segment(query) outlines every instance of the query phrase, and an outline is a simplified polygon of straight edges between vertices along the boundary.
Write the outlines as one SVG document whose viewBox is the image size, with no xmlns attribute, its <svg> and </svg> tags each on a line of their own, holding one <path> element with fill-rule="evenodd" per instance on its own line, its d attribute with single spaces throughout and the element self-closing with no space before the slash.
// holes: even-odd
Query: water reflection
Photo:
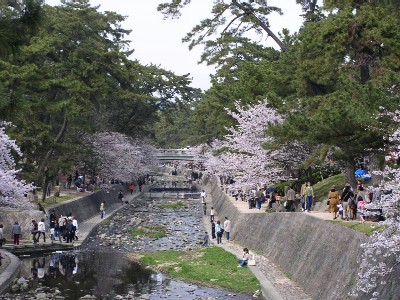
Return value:
<svg viewBox="0 0 400 300">
<path fill-rule="evenodd" d="M 30 280 L 30 290 L 50 291 L 56 287 L 65 298 L 75 300 L 89 294 L 94 295 L 99 299 L 113 299 L 117 295 L 125 295 L 130 293 L 136 296 L 148 294 L 152 300 L 163 299 L 180 299 L 191 300 L 210 297 L 215 297 L 221 299 L 250 300 L 252 295 L 242 294 L 234 294 L 224 289 L 218 289 L 194 285 L 177 280 L 172 280 L 162 273 L 152 271 L 126 259 L 122 253 L 112 252 L 87 251 L 81 252 L 52 253 L 42 257 L 21 258 L 22 264 L 21 276 Z"/>
<path fill-rule="evenodd" d="M 23 258 L 22 265 L 21 276 L 32 279 L 30 281 L 31 289 L 35 290 L 39 286 L 45 286 L 51 288 L 57 287 L 68 299 L 76 299 L 89 293 L 97 295 L 106 295 L 112 293 L 123 294 L 132 291 L 139 294 L 150 293 L 154 284 L 160 284 L 160 277 L 155 273 L 148 269 L 143 268 L 138 264 L 128 261 L 121 253 L 95 252 L 72 252 L 68 253 L 54 253 L 43 257 Z M 166 279 L 161 279 L 164 284 Z"/>
</svg>

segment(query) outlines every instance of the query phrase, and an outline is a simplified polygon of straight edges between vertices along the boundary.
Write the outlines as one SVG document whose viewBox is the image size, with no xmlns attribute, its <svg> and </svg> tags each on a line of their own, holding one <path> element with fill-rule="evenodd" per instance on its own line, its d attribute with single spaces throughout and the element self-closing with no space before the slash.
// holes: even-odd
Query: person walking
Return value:
<svg viewBox="0 0 400 300">
<path fill-rule="evenodd" d="M 100 206 L 101 218 L 102 219 L 104 218 L 105 214 L 105 202 L 103 201 Z"/>
<path fill-rule="evenodd" d="M 132 196 L 133 193 L 135 188 L 132 182 L 129 187 L 129 189 Z"/>
<path fill-rule="evenodd" d="M 19 221 L 15 221 L 15 222 L 12 228 L 12 233 L 14 240 L 14 245 L 19 245 L 19 243 L 21 232 L 21 227 L 18 222 Z"/>
<path fill-rule="evenodd" d="M 200 194 L 201 200 L 202 198 L 202 203 L 205 203 L 205 199 L 207 196 L 205 191 L 203 189 L 202 192 Z"/>
<path fill-rule="evenodd" d="M 39 234 L 38 233 L 37 241 L 41 240 L 40 239 L 40 237 L 43 233 L 43 242 L 46 242 L 46 229 L 44 221 L 46 220 L 42 219 L 41 220 L 38 224 L 38 228 Z"/>
<path fill-rule="evenodd" d="M 220 222 L 218 219 L 216 226 L 215 224 L 215 229 L 217 236 L 217 244 L 218 244 L 222 243 L 222 239 L 223 229 L 222 230 Z"/>
<path fill-rule="evenodd" d="M 231 221 L 226 217 L 225 218 L 224 225 L 224 229 L 226 234 L 226 238 L 229 243 L 230 237 L 231 225 Z"/>
<path fill-rule="evenodd" d="M 213 207 L 211 207 L 210 214 L 210 218 L 211 222 L 214 222 L 214 218 L 215 212 Z"/>
<path fill-rule="evenodd" d="M 332 186 L 332 188 L 328 194 L 329 208 L 329 212 L 332 213 L 333 220 L 337 218 L 338 207 L 339 201 L 339 194 L 337 190 L 336 192 L 336 186 Z"/>
<path fill-rule="evenodd" d="M 314 193 L 313 189 L 311 185 L 311 182 L 307 182 L 307 185 L 304 191 L 304 195 L 306 202 L 306 207 L 305 211 L 309 212 L 310 214 L 312 206 L 314 198 Z"/>
</svg>

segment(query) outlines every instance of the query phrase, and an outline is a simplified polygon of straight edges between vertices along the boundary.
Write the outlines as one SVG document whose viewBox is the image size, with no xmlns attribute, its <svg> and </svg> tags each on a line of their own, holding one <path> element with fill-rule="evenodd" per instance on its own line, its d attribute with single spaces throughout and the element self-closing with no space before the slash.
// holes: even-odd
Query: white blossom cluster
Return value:
<svg viewBox="0 0 400 300">
<path fill-rule="evenodd" d="M 398 266 L 400 259 L 400 192 L 399 188 L 400 184 L 400 169 L 387 166 L 383 172 L 383 174 L 387 181 L 385 183 L 385 190 L 391 192 L 381 198 L 379 202 L 368 204 L 366 209 L 382 209 L 385 220 L 379 223 L 380 229 L 375 231 L 368 243 L 362 244 L 363 252 L 360 269 L 358 276 L 358 281 L 354 290 L 351 294 L 354 298 L 358 297 L 360 292 L 371 295 L 371 300 L 375 300 L 380 299 L 379 288 L 386 284 L 384 277 L 394 270 L 394 267 Z M 387 157 L 388 161 L 392 160 L 393 156 L 398 157 L 400 153 L 400 128 L 395 132 L 390 139 L 395 146 L 392 150 L 392 155 Z"/>
<path fill-rule="evenodd" d="M 118 179 L 124 181 L 130 181 L 137 178 L 137 177 L 148 173 L 158 165 L 158 160 L 155 155 L 156 151 L 156 148 L 142 140 L 132 138 L 116 132 L 101 132 L 93 135 L 90 140 L 91 144 L 92 144 L 99 161 L 98 164 L 98 172 L 100 176 L 111 179 Z"/>
<path fill-rule="evenodd" d="M 22 156 L 20 149 L 14 140 L 10 139 L 6 132 L 6 127 L 11 125 L 4 122 L 0 124 L 0 206 L 4 209 L 28 209 L 32 207 L 26 196 L 27 192 L 33 189 L 32 185 L 28 184 L 24 181 L 17 178 L 17 176 L 20 170 L 16 170 L 16 164 L 13 156 L 13 152 L 15 155 Z"/>
<path fill-rule="evenodd" d="M 239 101 L 235 103 L 236 112 L 227 109 L 227 113 L 236 120 L 238 126 L 227 128 L 230 133 L 226 135 L 223 140 L 217 140 L 213 141 L 206 152 L 204 165 L 208 173 L 220 176 L 230 176 L 234 178 L 236 188 L 242 188 L 246 189 L 253 188 L 267 184 L 267 185 L 288 179 L 288 174 L 286 171 L 291 164 L 297 163 L 303 160 L 308 152 L 306 148 L 295 142 L 278 145 L 274 144 L 274 138 L 266 133 L 267 127 L 281 124 L 285 118 L 274 109 L 268 106 L 268 102 L 264 101 L 253 106 L 242 107 Z M 263 145 L 274 145 L 275 146 L 263 148 Z"/>
</svg>

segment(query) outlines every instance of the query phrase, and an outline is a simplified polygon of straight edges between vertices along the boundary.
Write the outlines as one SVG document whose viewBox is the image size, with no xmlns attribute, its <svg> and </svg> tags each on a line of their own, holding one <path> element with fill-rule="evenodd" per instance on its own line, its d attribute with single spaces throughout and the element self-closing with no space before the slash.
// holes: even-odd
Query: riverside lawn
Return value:
<svg viewBox="0 0 400 300">
<path fill-rule="evenodd" d="M 238 258 L 220 247 L 212 246 L 192 251 L 177 251 L 169 250 L 167 251 L 153 252 L 130 253 L 126 256 L 131 260 L 136 261 L 167 273 L 171 277 L 198 284 L 214 287 L 223 287 L 235 292 L 252 293 L 260 289 L 260 285 L 257 279 L 247 267 L 238 268 Z"/>
</svg>

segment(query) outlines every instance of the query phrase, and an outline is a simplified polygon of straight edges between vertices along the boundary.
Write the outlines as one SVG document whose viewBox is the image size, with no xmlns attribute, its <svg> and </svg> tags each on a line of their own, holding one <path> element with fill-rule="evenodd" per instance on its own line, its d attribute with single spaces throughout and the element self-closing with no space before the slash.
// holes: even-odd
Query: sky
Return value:
<svg viewBox="0 0 400 300">
<path fill-rule="evenodd" d="M 133 30 L 128 38 L 132 41 L 131 46 L 135 51 L 130 58 L 139 60 L 144 65 L 151 63 L 167 70 L 171 70 L 178 75 L 182 75 L 190 73 L 193 80 L 192 86 L 205 90 L 210 87 L 210 76 L 214 71 L 214 67 L 203 64 L 198 64 L 202 50 L 199 46 L 189 51 L 187 43 L 183 44 L 181 40 L 200 20 L 211 16 L 211 8 L 214 0 L 192 0 L 192 3 L 183 9 L 181 19 L 164 20 L 162 14 L 157 11 L 157 5 L 168 0 L 89 0 L 92 5 L 100 5 L 100 11 L 113 11 L 128 17 L 122 25 L 124 29 Z M 284 14 L 281 16 L 275 13 L 269 17 L 271 29 L 276 34 L 287 27 L 292 33 L 298 30 L 302 22 L 301 7 L 295 4 L 296 0 L 269 0 L 268 5 L 280 7 Z M 46 4 L 59 5 L 61 0 L 45 0 Z M 271 40 L 270 46 L 274 46 L 271 38 L 266 41 Z"/>
</svg>

